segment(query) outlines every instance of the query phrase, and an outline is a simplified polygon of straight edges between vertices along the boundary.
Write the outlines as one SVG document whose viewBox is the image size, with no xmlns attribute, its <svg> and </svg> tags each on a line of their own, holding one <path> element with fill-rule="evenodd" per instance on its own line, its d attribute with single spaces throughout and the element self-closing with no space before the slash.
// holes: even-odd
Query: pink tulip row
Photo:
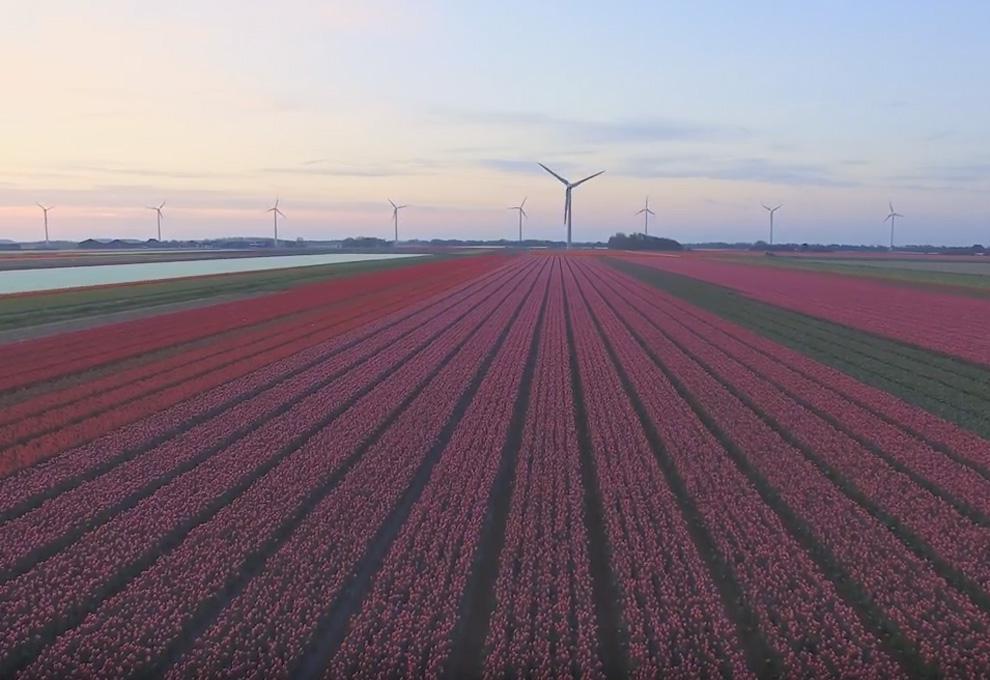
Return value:
<svg viewBox="0 0 990 680">
<path fill-rule="evenodd" d="M 280 432 L 279 421 L 293 422 L 298 430 L 303 426 L 297 412 L 320 418 L 329 409 L 323 392 L 329 392 L 338 403 L 345 401 L 365 384 L 376 380 L 428 342 L 456 317 L 469 312 L 490 289 L 481 286 L 472 295 L 440 312 L 423 312 L 321 362 L 250 399 L 244 401 L 182 435 L 168 440 L 150 451 L 114 467 L 105 474 L 60 495 L 23 516 L 0 526 L 0 542 L 9 547 L 0 557 L 0 575 L 29 560 L 65 535 L 72 535 L 92 528 L 107 511 L 120 504 L 136 501 L 203 460 L 214 449 L 250 423 L 264 424 L 240 442 L 240 447 L 253 441 L 270 441 Z M 331 386 L 306 397 L 317 386 L 349 371 L 350 377 L 336 379 Z M 223 466 L 227 475 L 249 460 L 243 457 Z M 196 487 L 210 487 L 219 495 L 225 491 L 214 484 L 196 483 Z M 235 447 L 222 452 L 217 457 L 235 455 Z M 289 404 L 294 404 L 291 411 L 278 415 Z M 241 474 L 250 474 L 253 468 L 249 467 Z"/>
<path fill-rule="evenodd" d="M 628 289 L 619 287 L 604 293 L 632 330 L 649 345 L 671 373 L 677 376 L 719 427 L 739 448 L 749 465 L 778 492 L 782 501 L 800 518 L 820 544 L 826 546 L 842 568 L 864 589 L 866 596 L 901 632 L 923 660 L 952 675 L 974 674 L 990 657 L 990 618 L 968 598 L 951 588 L 931 566 L 896 539 L 883 524 L 846 496 L 819 469 L 783 439 L 749 407 L 727 390 L 722 383 L 731 384 L 739 393 L 757 395 L 753 387 L 761 380 L 724 355 L 719 356 L 701 336 L 676 337 L 672 329 L 678 325 L 672 319 L 659 316 L 651 323 L 636 311 Z M 825 459 L 844 457 L 852 465 L 839 434 L 819 433 L 816 448 Z M 789 431 L 801 436 L 801 428 L 808 428 L 812 419 L 806 411 L 801 417 L 781 423 Z M 782 396 L 771 389 L 759 392 L 757 407 L 769 409 Z M 881 494 L 880 484 L 865 489 L 872 494 Z M 868 452 L 858 453 L 866 458 L 873 458 Z"/>
<path fill-rule="evenodd" d="M 838 593 L 835 586 L 789 532 L 778 515 L 768 506 L 713 433 L 710 432 L 609 306 L 621 303 L 621 296 L 603 290 L 600 294 L 589 278 L 589 265 L 582 263 L 578 281 L 641 402 L 697 509 L 711 540 L 735 578 L 746 606 L 752 611 L 769 646 L 776 652 L 786 675 L 806 677 L 847 675 L 894 677 L 901 675 L 900 668 L 882 649 L 879 639 L 865 628 L 858 614 Z M 680 379 L 689 367 L 678 365 L 675 373 Z"/>
<path fill-rule="evenodd" d="M 87 417 L 101 414 L 120 404 L 157 394 L 191 380 L 214 374 L 214 384 L 228 381 L 231 367 L 242 367 L 238 375 L 252 371 L 253 360 L 260 356 L 273 361 L 323 341 L 344 330 L 400 307 L 414 295 L 423 296 L 439 290 L 445 281 L 430 287 L 423 285 L 388 291 L 373 298 L 338 303 L 331 309 L 317 309 L 209 344 L 156 361 L 143 364 L 61 390 L 52 391 L 10 406 L 0 415 L 0 447 L 9 448 L 12 443 L 62 429 Z M 182 399 L 181 392 L 173 396 L 173 403 Z"/>
<path fill-rule="evenodd" d="M 485 256 L 469 262 L 433 262 L 381 272 L 375 272 L 306 286 L 250 300 L 232 302 L 76 332 L 0 348 L 0 391 L 15 389 L 43 381 L 170 347 L 291 315 L 393 286 L 407 284 L 435 271 L 464 271 L 475 275 L 505 263 L 506 258 L 498 256 Z"/>
<path fill-rule="evenodd" d="M 456 287 L 450 291 L 426 299 L 409 307 L 343 333 L 324 344 L 312 347 L 251 373 L 198 394 L 163 410 L 154 410 L 146 417 L 74 448 L 60 451 L 59 455 L 42 463 L 0 479 L 0 516 L 26 506 L 31 507 L 55 492 L 71 488 L 94 471 L 101 470 L 129 451 L 146 450 L 163 432 L 175 439 L 183 429 L 182 442 L 199 441 L 214 419 L 244 400 L 278 384 L 287 378 L 311 368 L 319 372 L 321 363 L 342 351 L 361 352 L 361 344 L 371 338 L 384 347 L 467 296 L 496 285 L 512 273 L 506 272 Z M 364 350 L 375 351 L 375 345 L 364 345 Z M 202 421 L 200 425 L 192 425 L 198 420 Z"/>
<path fill-rule="evenodd" d="M 641 424 L 626 393 L 571 270 L 566 271 L 565 280 L 575 340 L 574 349 L 582 384 L 600 491 L 605 514 L 612 568 L 621 590 L 624 621 L 632 672 L 641 677 L 660 677 L 677 673 L 699 677 L 727 672 L 734 677 L 751 676 L 735 627 L 726 614 L 718 591 L 690 535 L 676 499 L 663 474 Z"/>
<path fill-rule="evenodd" d="M 336 486 L 314 506 L 284 544 L 264 564 L 259 574 L 247 583 L 165 677 L 175 678 L 204 677 L 268 678 L 285 676 L 295 667 L 372 542 L 417 477 L 426 474 L 421 470 L 461 398 L 470 398 L 469 387 L 488 356 L 497 351 L 499 338 L 508 330 L 508 323 L 532 290 L 533 277 L 529 276 L 474 333 L 461 333 L 462 346 Z M 380 423 L 386 414 L 370 410 L 358 423 Z M 340 444 L 328 440 L 330 455 Z M 431 369 L 440 365 L 434 358 Z"/>
<path fill-rule="evenodd" d="M 990 482 L 971 468 L 962 465 L 821 384 L 812 381 L 773 358 L 752 351 L 711 325 L 699 323 L 679 312 L 665 309 L 663 296 L 653 294 L 654 305 L 639 309 L 654 319 L 674 341 L 694 347 L 698 357 L 718 370 L 719 376 L 734 385 L 764 413 L 806 447 L 817 452 L 823 462 L 885 512 L 934 549 L 941 558 L 990 592 L 990 568 L 985 559 L 990 552 L 990 532 L 985 523 L 976 524 L 944 499 L 963 503 L 985 518 L 990 515 Z M 870 443 L 888 459 L 912 472 L 914 477 L 900 471 L 865 447 L 860 440 Z M 939 495 L 927 489 L 931 485 Z M 624 295 L 631 290 L 623 286 Z"/>
<path fill-rule="evenodd" d="M 483 671 L 486 677 L 602 677 L 603 669 L 599 651 L 584 511 L 580 456 L 575 419 L 575 397 L 571 389 L 566 322 L 562 284 L 556 279 L 550 289 L 541 332 L 527 413 L 517 460 L 505 536 L 496 579 L 496 606 L 490 617 Z"/>
<path fill-rule="evenodd" d="M 917 406 L 901 400 L 889 393 L 858 381 L 843 372 L 809 358 L 801 353 L 767 339 L 745 328 L 728 322 L 716 315 L 653 289 L 644 288 L 648 300 L 661 305 L 682 320 L 689 318 L 702 324 L 703 332 L 715 332 L 726 335 L 752 351 L 777 360 L 778 364 L 788 367 L 807 378 L 840 394 L 846 399 L 875 414 L 879 418 L 978 469 L 990 470 L 990 447 L 986 440 Z M 626 283 L 632 286 L 631 279 Z"/>
<path fill-rule="evenodd" d="M 990 300 L 928 291 L 917 288 L 834 274 L 791 270 L 718 261 L 711 258 L 692 256 L 674 258 L 632 256 L 628 260 L 732 288 L 761 301 L 979 363 L 990 365 L 990 339 L 986 331 L 986 320 L 990 315 Z"/>
<path fill-rule="evenodd" d="M 453 630 L 458 622 L 459 608 L 479 547 L 485 515 L 494 495 L 505 491 L 493 488 L 512 416 L 518 398 L 524 370 L 549 279 L 547 271 L 527 299 L 517 322 L 511 329 L 466 412 L 453 433 L 421 495 L 374 578 L 374 584 L 326 670 L 328 677 L 392 676 L 415 677 L 437 677 L 442 674 L 451 650 Z"/>
<path fill-rule="evenodd" d="M 394 367 L 364 365 L 347 383 L 332 385 L 320 392 L 326 403 L 301 403 L 293 418 L 278 418 L 264 437 L 254 437 L 235 446 L 228 457 L 219 453 L 209 475 L 181 494 L 178 482 L 165 487 L 143 504 L 92 533 L 108 528 L 104 545 L 116 538 L 118 554 L 129 550 L 136 537 L 159 536 L 169 532 L 200 504 L 209 502 L 227 485 L 225 469 L 241 459 L 260 462 L 345 400 L 366 377 L 393 370 L 388 379 L 296 449 L 208 520 L 194 527 L 175 549 L 165 553 L 115 595 L 105 600 L 77 627 L 60 636 L 25 672 L 32 677 L 57 677 L 91 673 L 97 676 L 120 674 L 125 668 L 138 673 L 170 648 L 193 621 L 198 609 L 224 596 L 224 590 L 249 568 L 250 561 L 287 530 L 312 494 L 345 471 L 351 457 L 388 414 L 396 409 L 436 368 L 439 361 L 501 303 L 512 285 L 511 280 L 497 293 L 472 299 L 474 309 L 421 350 L 416 356 L 395 366 L 398 357 L 382 355 Z M 108 564 L 113 552 L 96 559 L 84 555 L 83 565 Z M 193 490 L 192 505 L 183 500 Z M 346 522 L 349 516 L 345 511 L 338 519 Z M 50 590 L 34 596 L 47 597 Z M 47 574 L 49 582 L 58 574 Z"/>
</svg>

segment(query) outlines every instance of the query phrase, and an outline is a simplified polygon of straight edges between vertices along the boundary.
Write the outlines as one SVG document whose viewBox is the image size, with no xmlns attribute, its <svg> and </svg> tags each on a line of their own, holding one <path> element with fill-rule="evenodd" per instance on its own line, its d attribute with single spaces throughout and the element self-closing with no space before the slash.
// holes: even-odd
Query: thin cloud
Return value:
<svg viewBox="0 0 990 680">
<path fill-rule="evenodd" d="M 357 164 L 333 163 L 326 159 L 307 160 L 295 166 L 262 168 L 259 172 L 271 174 L 307 175 L 342 177 L 362 177 L 366 178 L 417 175 L 428 174 L 439 170 L 445 166 L 437 161 L 420 159 L 389 164 Z"/>
<path fill-rule="evenodd" d="M 556 117 L 540 113 L 524 112 L 450 112 L 439 115 L 444 121 L 474 126 L 527 130 L 589 144 L 661 142 L 688 141 L 713 141 L 743 138 L 749 136 L 749 131 L 741 127 L 729 127 L 659 118 L 649 119 L 631 119 L 612 122 Z"/>
<path fill-rule="evenodd" d="M 692 161 L 667 158 L 638 158 L 627 161 L 617 169 L 615 173 L 641 178 L 698 178 L 731 181 L 759 182 L 775 184 L 810 186 L 843 187 L 857 186 L 859 183 L 837 175 L 825 165 L 785 163 L 762 157 L 723 160 L 713 159 L 699 159 Z"/>
</svg>

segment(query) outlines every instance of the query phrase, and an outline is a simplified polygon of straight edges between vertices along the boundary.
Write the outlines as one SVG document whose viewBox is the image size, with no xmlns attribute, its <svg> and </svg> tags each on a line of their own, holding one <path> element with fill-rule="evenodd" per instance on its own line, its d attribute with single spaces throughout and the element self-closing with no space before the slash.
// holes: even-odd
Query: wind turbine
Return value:
<svg viewBox="0 0 990 680">
<path fill-rule="evenodd" d="M 543 164 L 539 163 L 541 167 L 564 184 L 566 188 L 565 193 L 564 222 L 567 227 L 567 247 L 569 248 L 571 244 L 572 222 L 571 217 L 572 213 L 571 206 L 571 195 L 573 189 L 585 182 L 604 173 L 604 170 L 584 178 L 576 182 L 572 183 L 567 180 L 556 173 Z"/>
<path fill-rule="evenodd" d="M 518 211 L 519 223 L 519 242 L 521 243 L 523 239 L 522 231 L 523 219 L 524 217 L 528 217 L 524 209 L 524 206 L 528 197 L 524 197 L 524 198 L 520 205 L 507 208 L 510 210 L 514 210 Z"/>
<path fill-rule="evenodd" d="M 400 210 L 409 206 L 407 205 L 396 205 L 389 197 L 388 201 L 392 205 L 393 209 L 394 237 L 394 243 L 398 243 L 398 215 Z"/>
<path fill-rule="evenodd" d="M 157 221 L 157 239 L 160 243 L 162 238 L 161 231 L 161 224 L 163 217 L 163 208 L 165 204 L 165 201 L 161 201 L 163 202 L 157 207 L 153 206 L 146 206 L 147 209 L 156 211 Z"/>
<path fill-rule="evenodd" d="M 45 238 L 45 242 L 46 246 L 49 245 L 48 212 L 54 208 L 54 206 L 46 207 L 39 202 L 35 204 L 43 211 L 44 224 Z"/>
<path fill-rule="evenodd" d="M 773 208 L 771 208 L 765 204 L 761 204 L 769 213 L 770 237 L 769 243 L 772 247 L 773 243 L 773 239 L 774 217 L 775 212 L 783 206 L 779 204 Z"/>
<path fill-rule="evenodd" d="M 276 200 L 272 208 L 265 211 L 273 213 L 274 231 L 274 247 L 278 248 L 278 217 L 281 216 L 285 219 L 285 214 L 278 208 L 280 198 L 276 196 Z"/>
<path fill-rule="evenodd" d="M 896 212 L 893 207 L 892 202 L 889 202 L 889 208 L 890 212 L 884 220 L 884 222 L 890 220 L 890 250 L 893 250 L 894 246 L 894 231 L 896 218 L 905 216 Z"/>
<path fill-rule="evenodd" d="M 649 198 L 647 195 L 645 203 L 645 207 L 636 213 L 636 215 L 643 214 L 644 216 L 644 234 L 648 236 L 648 219 L 650 215 L 656 215 L 649 207 Z"/>
</svg>

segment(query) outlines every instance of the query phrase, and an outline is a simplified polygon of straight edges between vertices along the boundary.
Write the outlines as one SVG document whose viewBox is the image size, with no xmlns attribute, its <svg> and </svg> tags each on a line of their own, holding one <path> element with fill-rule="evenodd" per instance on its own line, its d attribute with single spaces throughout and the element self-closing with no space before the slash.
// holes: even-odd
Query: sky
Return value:
<svg viewBox="0 0 990 680">
<path fill-rule="evenodd" d="M 504 2 L 253 0 L 100 0 L 0 0 L 0 93 L 0 238 L 29 240 L 43 237 L 40 202 L 51 205 L 51 238 L 154 237 L 156 216 L 144 206 L 166 202 L 163 230 L 166 239 L 271 234 L 269 208 L 277 195 L 285 215 L 279 234 L 287 238 L 391 237 L 391 199 L 410 205 L 399 221 L 402 238 L 514 238 L 518 227 L 511 207 L 527 197 L 527 237 L 562 239 L 563 187 L 536 164 L 541 161 L 571 180 L 605 169 L 606 173 L 574 190 L 574 239 L 591 240 L 643 228 L 637 212 L 647 195 L 657 215 L 650 232 L 692 242 L 767 238 L 767 216 L 760 203 L 784 204 L 775 219 L 777 241 L 886 244 L 888 200 L 899 213 L 897 243 L 990 243 L 990 4 L 984 1 L 674 2 Z"/>
</svg>

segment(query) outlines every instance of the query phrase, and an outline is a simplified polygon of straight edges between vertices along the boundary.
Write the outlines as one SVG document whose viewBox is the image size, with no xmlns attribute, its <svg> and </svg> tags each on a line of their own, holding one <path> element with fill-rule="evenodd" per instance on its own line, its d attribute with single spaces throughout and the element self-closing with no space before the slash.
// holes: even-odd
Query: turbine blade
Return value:
<svg viewBox="0 0 990 680">
<path fill-rule="evenodd" d="M 890 213 L 894 213 L 895 211 L 892 204 L 892 201 L 889 201 L 889 204 L 888 202 Z"/>
<path fill-rule="evenodd" d="M 521 207 L 519 209 L 521 213 L 523 216 L 528 218 L 528 215 L 525 210 Z"/>
<path fill-rule="evenodd" d="M 782 204 L 778 204 L 773 210 L 775 211 L 781 208 L 782 206 Z"/>
<path fill-rule="evenodd" d="M 644 214 L 642 213 L 647 212 L 647 209 L 643 208 L 645 209 L 641 209 L 635 213 L 635 215 Z"/>
<path fill-rule="evenodd" d="M 526 198 L 525 196 L 519 207 L 521 208 L 524 207 L 525 204 L 528 198 L 528 195 Z"/>
<path fill-rule="evenodd" d="M 573 184 L 572 188 L 576 187 L 585 182 L 604 173 L 605 171 L 601 171 L 586 177 Z"/>
<path fill-rule="evenodd" d="M 646 212 L 650 214 L 655 216 L 655 212 L 650 209 L 647 209 Z"/>
<path fill-rule="evenodd" d="M 409 204 L 406 204 L 398 206 L 398 209 L 402 209 L 410 206 L 407 205 Z"/>
<path fill-rule="evenodd" d="M 159 207 L 159 209 L 163 209 L 166 202 L 164 201 L 163 200 Z"/>
<path fill-rule="evenodd" d="M 388 202 L 395 208 L 397 207 L 395 203 L 389 198 L 388 197 Z"/>
<path fill-rule="evenodd" d="M 550 169 L 545 165 L 541 163 L 538 163 L 541 167 L 556 178 L 566 186 L 569 186 L 569 182 L 561 176 L 556 173 Z"/>
<path fill-rule="evenodd" d="M 768 211 L 772 210 L 771 209 L 770 207 L 765 204 L 760 204 Z"/>
</svg>

